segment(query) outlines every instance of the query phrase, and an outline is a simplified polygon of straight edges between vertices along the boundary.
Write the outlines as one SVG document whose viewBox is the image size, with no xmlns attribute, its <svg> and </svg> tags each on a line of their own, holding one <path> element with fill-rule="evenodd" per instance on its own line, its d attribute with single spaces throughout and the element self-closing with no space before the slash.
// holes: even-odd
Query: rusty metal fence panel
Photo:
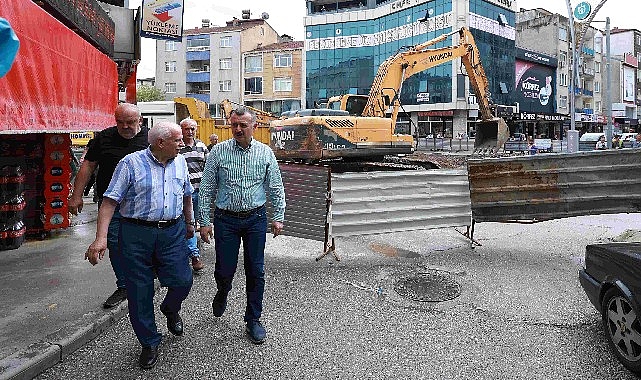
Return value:
<svg viewBox="0 0 641 380">
<path fill-rule="evenodd" d="M 326 241 L 326 231 L 328 202 L 327 198 L 328 190 L 328 182 L 330 178 L 329 168 L 321 166 L 279 163 L 286 195 L 285 225 L 282 235 L 298 237 L 319 241 Z M 268 215 L 273 215 L 273 210 L 269 201 L 267 203 Z"/>
<path fill-rule="evenodd" d="M 471 220 L 469 187 L 466 170 L 413 170 L 403 171 L 331 174 L 332 203 L 330 214 L 331 236 L 344 236 L 394 232 L 469 225 Z"/>
<path fill-rule="evenodd" d="M 543 154 L 534 156 L 475 160 L 468 160 L 468 167 L 473 219 L 478 222 L 539 221 L 576 216 L 641 211 L 641 149 L 624 149 L 620 150 L 584 152 L 568 154 Z"/>
</svg>

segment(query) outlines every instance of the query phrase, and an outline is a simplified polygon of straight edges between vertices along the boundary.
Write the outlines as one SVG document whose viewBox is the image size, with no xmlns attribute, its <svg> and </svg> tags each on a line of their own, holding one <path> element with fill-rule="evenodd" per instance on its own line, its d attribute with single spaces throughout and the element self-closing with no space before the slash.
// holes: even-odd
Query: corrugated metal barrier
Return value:
<svg viewBox="0 0 641 380">
<path fill-rule="evenodd" d="M 298 237 L 319 241 L 327 242 L 327 235 L 326 230 L 327 226 L 328 194 L 328 182 L 330 178 L 330 171 L 328 167 L 309 165 L 281 163 L 279 165 L 286 194 L 286 207 L 285 224 L 283 235 Z M 269 215 L 274 215 L 269 200 L 267 204 Z"/>
<path fill-rule="evenodd" d="M 641 149 L 624 149 L 620 150 L 583 152 L 569 154 L 543 154 L 534 156 L 476 160 L 468 160 L 468 166 L 472 213 L 474 220 L 478 222 L 539 221 L 583 215 L 591 215 L 641 211 Z"/>
<path fill-rule="evenodd" d="M 437 170 L 414 170 L 402 171 L 332 174 L 331 179 L 332 198 L 331 215 L 331 236 L 346 236 L 416 230 L 470 225 L 471 219 L 469 188 L 466 170 Z"/>
</svg>

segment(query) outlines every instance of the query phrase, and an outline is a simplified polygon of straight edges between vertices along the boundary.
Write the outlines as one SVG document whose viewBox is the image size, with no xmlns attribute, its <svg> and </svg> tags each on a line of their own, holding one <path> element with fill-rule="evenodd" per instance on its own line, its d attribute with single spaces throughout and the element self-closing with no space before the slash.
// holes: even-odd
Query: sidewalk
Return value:
<svg viewBox="0 0 641 380">
<path fill-rule="evenodd" d="M 29 240 L 16 250 L 0 251 L 0 281 L 3 285 L 0 306 L 0 379 L 31 379 L 41 372 L 57 363 L 67 355 L 95 337 L 127 313 L 126 302 L 111 310 L 103 310 L 102 303 L 115 289 L 115 277 L 107 257 L 94 268 L 84 258 L 84 253 L 95 236 L 95 221 L 97 217 L 97 205 L 86 197 L 84 211 L 71 222 L 74 226 L 62 231 L 53 233 L 51 237 L 41 241 Z"/>
</svg>

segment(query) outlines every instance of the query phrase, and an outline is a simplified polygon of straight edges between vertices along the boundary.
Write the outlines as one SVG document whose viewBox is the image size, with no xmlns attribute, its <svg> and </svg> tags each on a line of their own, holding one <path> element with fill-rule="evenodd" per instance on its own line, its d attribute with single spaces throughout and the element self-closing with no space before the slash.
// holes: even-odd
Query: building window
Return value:
<svg viewBox="0 0 641 380">
<path fill-rule="evenodd" d="M 560 27 L 559 30 L 559 39 L 562 41 L 568 41 L 568 32 L 566 28 L 564 27 Z"/>
<path fill-rule="evenodd" d="M 220 47 L 231 47 L 231 36 L 220 37 Z"/>
<path fill-rule="evenodd" d="M 274 57 L 274 66 L 277 67 L 291 67 L 292 65 L 292 54 L 276 54 Z"/>
<path fill-rule="evenodd" d="M 165 72 L 176 72 L 176 61 L 167 61 L 169 62 L 165 62 Z"/>
<path fill-rule="evenodd" d="M 602 43 L 603 39 L 602 36 L 598 35 L 594 37 L 594 51 L 597 53 L 602 53 Z"/>
<path fill-rule="evenodd" d="M 262 94 L 262 77 L 255 77 L 251 78 L 245 78 L 245 87 L 244 94 L 247 95 L 251 95 Z"/>
<path fill-rule="evenodd" d="M 595 93 L 599 93 L 600 91 L 600 82 L 595 81 L 594 84 L 594 91 Z"/>
<path fill-rule="evenodd" d="M 563 108 L 563 109 L 567 108 L 568 97 L 563 95 L 559 97 L 559 108 Z"/>
<path fill-rule="evenodd" d="M 262 55 L 255 55 L 251 56 L 246 56 L 245 59 L 245 72 L 247 73 L 260 72 L 262 71 Z"/>
<path fill-rule="evenodd" d="M 232 59 L 230 58 L 224 58 L 219 60 L 220 68 L 222 70 L 227 70 L 232 69 Z"/>
<path fill-rule="evenodd" d="M 224 81 L 219 81 L 219 91 L 222 92 L 230 92 L 231 90 L 231 80 L 226 80 Z"/>
<path fill-rule="evenodd" d="M 595 111 L 596 113 L 600 113 L 602 111 L 601 108 L 601 103 L 602 102 L 598 101 L 596 102 L 595 103 Z"/>
<path fill-rule="evenodd" d="M 568 74 L 566 73 L 560 73 L 559 76 L 559 85 L 564 86 L 568 86 Z"/>
<path fill-rule="evenodd" d="M 566 66 L 567 62 L 567 52 L 563 51 L 560 51 L 559 56 L 558 63 L 560 68 L 562 68 Z"/>
<path fill-rule="evenodd" d="M 286 78 L 274 78 L 274 91 L 277 92 L 291 92 L 292 90 L 292 79 L 293 78 L 290 77 Z"/>
<path fill-rule="evenodd" d="M 596 73 L 600 73 L 601 71 L 601 62 L 595 62 L 595 71 Z"/>
<path fill-rule="evenodd" d="M 202 51 L 209 50 L 210 40 L 208 35 L 206 36 L 200 36 L 193 38 L 188 39 L 187 42 L 187 50 L 190 51 Z"/>
<path fill-rule="evenodd" d="M 165 41 L 165 51 L 176 51 L 177 49 L 177 41 L 173 41 L 167 40 L 169 41 Z"/>
<path fill-rule="evenodd" d="M 176 93 L 176 83 L 165 83 L 165 93 Z"/>
</svg>

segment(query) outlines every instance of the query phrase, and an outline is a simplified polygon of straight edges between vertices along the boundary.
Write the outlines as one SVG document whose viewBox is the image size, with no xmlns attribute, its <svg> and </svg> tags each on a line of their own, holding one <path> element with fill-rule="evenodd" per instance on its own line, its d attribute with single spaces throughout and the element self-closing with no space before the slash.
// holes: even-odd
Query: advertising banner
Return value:
<svg viewBox="0 0 641 380">
<path fill-rule="evenodd" d="M 183 24 L 184 0 L 143 0 L 142 6 L 141 29 L 141 37 L 157 39 L 182 41 Z"/>
<path fill-rule="evenodd" d="M 630 67 L 624 66 L 623 71 L 623 101 L 630 102 L 635 102 L 635 97 L 634 68 Z"/>
<path fill-rule="evenodd" d="M 554 114 L 555 96 L 555 72 L 552 67 L 540 65 L 532 62 L 528 62 L 520 60 L 516 60 L 516 88 L 515 101 L 519 103 L 522 111 Z"/>
</svg>

